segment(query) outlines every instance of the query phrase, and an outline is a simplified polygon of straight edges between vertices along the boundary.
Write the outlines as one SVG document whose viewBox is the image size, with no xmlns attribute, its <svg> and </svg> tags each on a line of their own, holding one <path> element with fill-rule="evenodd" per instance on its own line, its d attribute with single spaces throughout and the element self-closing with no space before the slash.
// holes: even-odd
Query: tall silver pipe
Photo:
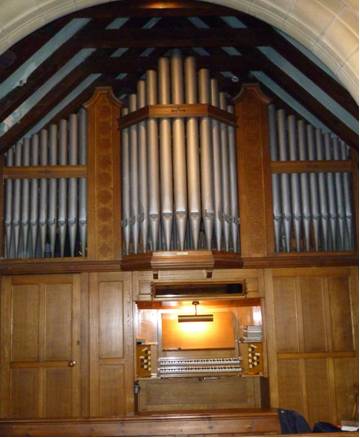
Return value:
<svg viewBox="0 0 360 438">
<path fill-rule="evenodd" d="M 70 254 L 72 258 L 75 254 L 75 249 L 77 229 L 78 217 L 78 212 L 77 208 L 78 204 L 77 194 L 78 196 L 77 182 L 77 178 L 69 178 L 69 193 L 68 220 L 68 226 L 70 246 Z M 77 114 L 71 114 L 69 120 L 69 165 L 78 165 L 78 135 Z"/>
<path fill-rule="evenodd" d="M 54 257 L 55 253 L 56 232 L 57 218 L 57 179 L 52 177 L 49 181 L 49 201 L 48 218 L 47 218 L 49 234 L 50 242 L 50 252 L 52 257 Z M 57 166 L 57 137 L 58 139 L 57 125 L 53 124 L 50 126 L 49 141 L 49 164 L 53 166 Z"/>
<path fill-rule="evenodd" d="M 211 251 L 212 243 L 213 229 L 215 216 L 214 205 L 213 176 L 212 141 L 211 128 L 211 122 L 208 116 L 200 119 L 200 138 L 201 160 L 201 185 L 202 217 L 203 217 L 207 249 Z M 199 99 L 200 103 L 206 104 L 210 103 L 210 86 L 209 71 L 206 69 L 200 69 L 198 73 L 199 85 Z"/>
<path fill-rule="evenodd" d="M 130 188 L 131 192 L 131 203 L 130 207 L 131 215 L 130 220 L 134 254 L 138 254 L 139 236 L 139 173 L 138 139 L 137 125 L 133 124 L 130 128 L 130 178 L 131 184 Z M 129 111 L 132 112 L 137 110 L 137 98 L 136 94 L 131 94 L 129 97 Z"/>
<path fill-rule="evenodd" d="M 29 195 L 30 183 L 29 179 L 25 178 L 21 180 L 21 237 L 20 241 L 21 241 L 19 257 L 28 257 L 29 255 L 28 247 L 29 225 Z M 25 138 L 23 143 L 22 164 L 24 166 L 30 166 L 30 138 Z"/>
<path fill-rule="evenodd" d="M 40 202 L 39 215 L 40 237 L 40 243 L 41 257 L 45 257 L 45 252 L 48 252 L 46 247 L 47 227 L 47 220 L 48 204 L 47 200 L 48 194 L 48 180 L 45 178 L 41 178 L 40 183 Z M 48 133 L 46 129 L 42 129 L 40 133 L 40 165 L 45 166 L 48 164 Z"/>
<path fill-rule="evenodd" d="M 352 250 L 354 241 L 353 228 L 354 227 L 353 222 L 352 195 L 351 197 L 351 173 L 347 172 L 342 173 L 344 192 L 345 215 L 346 229 L 345 250 Z M 348 146 L 341 140 L 341 160 L 348 160 L 349 156 Z"/>
<path fill-rule="evenodd" d="M 165 247 L 168 252 L 170 250 L 172 226 L 173 222 L 173 169 L 171 143 L 171 122 L 168 118 L 160 119 L 160 156 L 161 164 L 160 168 L 161 188 L 161 214 L 165 240 Z M 159 80 L 159 104 L 170 104 L 170 82 L 169 59 L 165 57 L 161 57 L 158 64 Z"/>
<path fill-rule="evenodd" d="M 290 187 L 289 175 L 284 173 L 280 174 L 281 193 L 282 203 L 282 212 L 284 233 L 283 238 L 283 246 L 286 252 L 290 252 L 291 226 L 292 214 L 291 210 Z M 278 141 L 279 139 L 279 157 L 281 161 L 285 161 L 288 159 L 287 144 L 286 132 L 285 117 L 285 111 L 281 109 L 277 113 Z"/>
<path fill-rule="evenodd" d="M 79 221 L 80 239 L 81 255 L 86 256 L 87 234 L 87 178 L 80 178 L 79 183 Z M 79 140 L 79 165 L 86 165 L 87 161 L 87 115 L 86 110 L 83 108 L 78 111 Z"/>
<path fill-rule="evenodd" d="M 328 251 L 329 249 L 329 240 L 328 236 L 329 232 L 329 215 L 327 195 L 326 188 L 326 177 L 324 172 L 320 172 L 317 174 L 319 189 L 320 210 L 321 220 L 322 244 L 323 250 Z M 316 128 L 316 142 L 317 160 L 324 160 L 325 156 L 325 152 L 323 142 L 323 136 L 321 130 L 318 128 Z"/>
<path fill-rule="evenodd" d="M 223 222 L 223 231 L 225 247 L 225 251 L 229 251 L 230 241 L 230 226 L 231 222 L 230 215 L 230 185 L 229 156 L 228 133 L 226 124 L 222 123 L 220 125 L 221 151 L 221 161 L 222 191 Z M 219 105 L 222 110 L 226 111 L 227 109 L 226 97 L 225 93 L 221 92 L 219 94 Z"/>
<path fill-rule="evenodd" d="M 122 131 L 121 149 L 122 165 L 122 224 L 123 228 L 124 248 L 125 254 L 128 255 L 130 247 L 130 148 L 129 129 L 125 127 Z M 123 108 L 122 113 L 123 117 L 129 113 L 128 108 Z"/>
<path fill-rule="evenodd" d="M 292 211 L 295 234 L 296 249 L 297 253 L 301 251 L 301 228 L 302 222 L 301 199 L 301 193 L 299 175 L 298 173 L 292 173 L 290 177 L 291 185 L 291 193 Z M 288 118 L 289 146 L 289 157 L 291 161 L 297 161 L 297 150 L 296 127 L 296 120 L 294 115 L 290 115 Z"/>
<path fill-rule="evenodd" d="M 231 226 L 232 234 L 233 250 L 234 252 L 238 251 L 239 247 L 239 219 L 238 196 L 237 166 L 237 159 L 235 137 L 235 128 L 229 124 L 227 128 L 228 132 L 229 158 L 230 189 L 230 200 L 231 208 L 230 206 L 231 216 Z M 227 109 L 229 113 L 234 113 L 234 108 L 232 105 L 228 105 Z"/>
<path fill-rule="evenodd" d="M 59 198 L 58 203 L 58 221 L 60 241 L 60 253 L 61 257 L 64 257 L 67 220 L 67 182 L 66 178 L 60 178 L 59 185 L 59 190 L 58 194 Z M 63 119 L 60 121 L 59 134 L 59 165 L 67 165 L 67 121 Z"/>
<path fill-rule="evenodd" d="M 214 185 L 214 199 L 215 221 L 215 228 L 216 246 L 218 251 L 221 251 L 222 235 L 222 218 L 223 214 L 222 195 L 222 160 L 220 146 L 220 131 L 219 122 L 216 120 L 212 120 L 211 126 L 212 132 L 213 175 Z M 219 108 L 219 99 L 218 84 L 216 79 L 211 79 L 210 83 L 211 89 L 211 105 Z"/>
<path fill-rule="evenodd" d="M 336 206 L 335 183 L 335 177 L 334 173 L 330 172 L 326 172 L 326 185 L 327 191 L 328 205 L 330 228 L 330 233 L 329 250 L 336 250 L 337 232 L 337 215 Z M 329 132 L 324 134 L 325 158 L 327 160 L 332 160 L 332 148 L 331 141 Z"/>
<path fill-rule="evenodd" d="M 335 191 L 336 195 L 337 215 L 339 233 L 338 234 L 338 250 L 344 250 L 345 246 L 345 236 L 346 222 L 345 218 L 346 216 L 345 209 L 343 180 L 341 172 L 335 172 Z M 334 160 L 341 160 L 341 144 L 336 136 L 332 136 L 332 142 L 334 154 Z"/>
<path fill-rule="evenodd" d="M 301 196 L 302 216 L 303 222 L 304 236 L 305 250 L 310 252 L 310 239 L 311 217 L 310 199 L 309 176 L 306 172 L 300 174 Z M 307 160 L 307 146 L 306 133 L 305 122 L 302 120 L 298 120 L 297 126 L 298 132 L 299 160 Z"/>
<path fill-rule="evenodd" d="M 148 176 L 147 167 L 148 163 L 147 156 L 147 141 L 146 122 L 144 121 L 138 124 L 139 166 L 139 199 L 140 203 L 139 207 L 140 221 L 140 232 L 142 237 L 143 251 L 145 253 L 147 248 L 149 220 L 148 211 Z M 139 109 L 145 107 L 146 103 L 146 94 L 145 81 L 142 80 L 137 83 L 137 108 Z"/>
<path fill-rule="evenodd" d="M 35 178 L 31 179 L 30 210 L 30 216 L 31 238 L 31 257 L 36 257 L 37 251 L 38 234 L 39 218 L 39 198 L 38 196 L 39 180 Z M 31 139 L 31 166 L 39 166 L 39 138 L 38 134 L 34 134 Z"/>
<path fill-rule="evenodd" d="M 5 224 L 6 245 L 5 248 L 5 256 L 8 258 L 14 258 L 15 256 L 13 249 L 12 238 L 13 235 L 12 230 L 12 216 L 13 194 L 13 179 L 9 178 L 5 180 L 6 190 L 5 216 L 4 220 Z M 14 146 L 7 151 L 6 157 L 6 166 L 11 168 L 14 164 Z"/>
<path fill-rule="evenodd" d="M 172 122 L 173 140 L 174 183 L 175 213 L 177 228 L 179 245 L 181 250 L 184 249 L 187 215 L 187 192 L 186 163 L 184 119 L 180 118 L 174 118 Z M 184 102 L 183 71 L 183 64 L 180 51 L 174 50 L 171 58 L 172 98 L 172 104 L 181 104 Z"/>
<path fill-rule="evenodd" d="M 199 135 L 198 122 L 196 118 L 188 118 L 186 123 L 187 139 L 187 173 L 189 212 L 192 240 L 194 249 L 198 250 L 201 214 L 200 187 L 199 149 Z M 195 104 L 197 101 L 196 65 L 194 57 L 187 57 L 184 64 L 185 74 L 185 91 L 186 103 L 191 104 Z"/>
<path fill-rule="evenodd" d="M 318 182 L 316 173 L 311 172 L 309 177 L 310 179 L 310 189 L 311 209 L 311 213 L 314 241 L 315 251 L 319 251 L 320 212 L 319 203 L 319 197 Z M 308 157 L 309 160 L 316 160 L 316 154 L 314 136 L 314 129 L 312 125 L 307 125 L 307 135 Z"/>
<path fill-rule="evenodd" d="M 281 252 L 281 234 L 282 214 L 281 203 L 280 180 L 280 174 L 272 174 L 272 193 L 273 211 L 275 243 L 275 252 Z M 269 125 L 269 129 L 270 151 L 272 161 L 278 161 L 278 145 L 276 123 L 276 110 L 274 105 L 269 105 L 268 109 Z"/>
<path fill-rule="evenodd" d="M 20 225 L 21 203 L 21 179 L 15 179 L 14 190 L 13 220 L 14 245 L 14 256 L 17 258 L 19 255 L 20 230 Z M 15 166 L 21 166 L 22 162 L 22 143 L 18 142 L 15 147 Z"/>
</svg>

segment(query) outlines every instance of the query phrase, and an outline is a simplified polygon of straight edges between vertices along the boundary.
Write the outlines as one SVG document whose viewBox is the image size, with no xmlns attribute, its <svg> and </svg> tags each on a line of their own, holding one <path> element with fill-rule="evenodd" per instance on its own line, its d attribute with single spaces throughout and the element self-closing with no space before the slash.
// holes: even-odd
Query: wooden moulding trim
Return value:
<svg viewBox="0 0 360 438">
<path fill-rule="evenodd" d="M 307 161 L 271 161 L 271 169 L 272 173 L 290 173 L 313 172 L 352 172 L 353 168 L 352 161 L 350 160 L 337 161 L 333 160 L 327 160 L 311 161 L 305 160 Z"/>
<path fill-rule="evenodd" d="M 358 256 L 354 254 L 344 253 L 322 253 L 318 254 L 314 253 L 310 254 L 302 253 L 304 254 L 293 253 L 295 254 L 288 254 L 264 257 L 243 258 L 243 268 L 280 268 L 303 267 L 315 267 L 338 266 L 358 266 Z"/>
<path fill-rule="evenodd" d="M 354 351 L 341 351 L 339 352 L 286 352 L 278 353 L 277 356 L 279 360 L 304 359 L 315 359 L 338 358 L 349 358 L 357 356 Z"/>
<path fill-rule="evenodd" d="M 68 178 L 87 177 L 87 166 L 79 165 L 74 166 L 37 166 L 15 167 L 3 167 L 3 177 L 8 179 L 21 178 Z"/>
<path fill-rule="evenodd" d="M 125 256 L 120 260 L 108 260 L 100 261 L 77 257 L 71 258 L 14 260 L 4 259 L 0 260 L 0 275 L 29 274 L 45 274 L 68 273 L 97 272 L 138 271 L 151 270 L 155 271 L 164 270 L 171 270 L 204 269 L 208 270 L 219 269 L 232 269 L 247 268 L 251 269 L 276 268 L 312 267 L 343 266 L 358 266 L 358 257 L 354 254 L 340 253 L 313 255 L 304 254 L 284 255 L 265 257 L 254 257 L 242 258 L 239 254 L 205 251 L 190 251 L 186 252 L 159 252 Z"/>
<path fill-rule="evenodd" d="M 189 269 L 213 269 L 219 267 L 238 268 L 242 268 L 242 262 L 239 254 L 210 251 L 173 251 L 167 252 L 157 252 L 141 255 L 124 256 L 121 263 L 122 269 L 126 271 L 141 270 L 166 270 Z"/>
<path fill-rule="evenodd" d="M 6 260 L 4 259 L 0 261 L 0 274 L 3 275 L 26 274 L 43 274 L 66 273 L 97 272 L 115 272 L 120 270 L 120 260 L 102 261 L 89 260 L 78 257 L 75 258 L 49 259 L 14 260 Z"/>
<path fill-rule="evenodd" d="M 259 409 L 225 410 L 217 411 L 209 411 L 181 413 L 160 413 L 149 415 L 135 415 L 130 417 L 108 418 L 67 419 L 13 420 L 0 420 L 0 436 L 142 436 L 146 435 L 157 436 L 172 436 L 180 434 L 184 436 L 245 435 L 280 434 L 280 425 L 277 410 L 273 409 Z"/>
<path fill-rule="evenodd" d="M 123 129 L 140 122 L 148 118 L 175 118 L 198 117 L 209 117 L 230 125 L 235 125 L 235 118 L 233 114 L 208 104 L 176 104 L 162 105 L 149 105 L 120 118 L 120 127 Z"/>
</svg>

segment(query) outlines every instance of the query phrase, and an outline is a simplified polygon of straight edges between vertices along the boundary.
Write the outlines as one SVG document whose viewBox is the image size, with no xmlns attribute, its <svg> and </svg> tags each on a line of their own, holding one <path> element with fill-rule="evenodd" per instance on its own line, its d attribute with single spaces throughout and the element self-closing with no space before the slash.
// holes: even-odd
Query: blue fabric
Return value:
<svg viewBox="0 0 360 438">
<path fill-rule="evenodd" d="M 341 432 L 341 429 L 334 425 L 330 423 L 324 422 L 318 422 L 314 424 L 313 432 L 325 433 L 323 432 Z"/>
<path fill-rule="evenodd" d="M 283 409 L 279 408 L 278 412 L 281 428 L 281 434 L 296 434 L 309 433 L 311 432 L 311 428 L 302 415 L 295 411 Z"/>
</svg>

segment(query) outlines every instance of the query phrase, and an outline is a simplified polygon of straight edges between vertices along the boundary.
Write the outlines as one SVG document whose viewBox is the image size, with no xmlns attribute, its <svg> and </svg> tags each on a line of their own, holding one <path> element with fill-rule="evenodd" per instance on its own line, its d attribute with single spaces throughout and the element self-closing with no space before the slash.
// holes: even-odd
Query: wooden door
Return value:
<svg viewBox="0 0 360 438">
<path fill-rule="evenodd" d="M 123 416 L 134 412 L 133 385 L 134 381 L 133 360 L 133 330 L 131 284 L 131 273 L 91 273 L 89 277 L 90 293 L 90 415 L 97 417 L 114 417 Z"/>
<path fill-rule="evenodd" d="M 21 276 L 3 277 L 2 282 L 1 309 L 1 355 L 3 359 L 1 374 L 1 403 L 0 412 L 2 417 L 29 418 L 75 417 L 80 415 L 80 375 L 79 371 L 80 349 L 80 283 L 78 275 L 44 275 L 42 276 Z"/>
</svg>

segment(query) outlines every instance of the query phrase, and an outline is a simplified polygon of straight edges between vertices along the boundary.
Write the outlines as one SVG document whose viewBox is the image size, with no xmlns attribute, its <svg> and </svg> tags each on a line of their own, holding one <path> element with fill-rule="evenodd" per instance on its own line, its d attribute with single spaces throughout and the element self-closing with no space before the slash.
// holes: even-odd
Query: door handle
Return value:
<svg viewBox="0 0 360 438">
<path fill-rule="evenodd" d="M 77 363 L 75 360 L 71 360 L 68 362 L 68 366 L 70 367 L 74 367 Z"/>
</svg>

